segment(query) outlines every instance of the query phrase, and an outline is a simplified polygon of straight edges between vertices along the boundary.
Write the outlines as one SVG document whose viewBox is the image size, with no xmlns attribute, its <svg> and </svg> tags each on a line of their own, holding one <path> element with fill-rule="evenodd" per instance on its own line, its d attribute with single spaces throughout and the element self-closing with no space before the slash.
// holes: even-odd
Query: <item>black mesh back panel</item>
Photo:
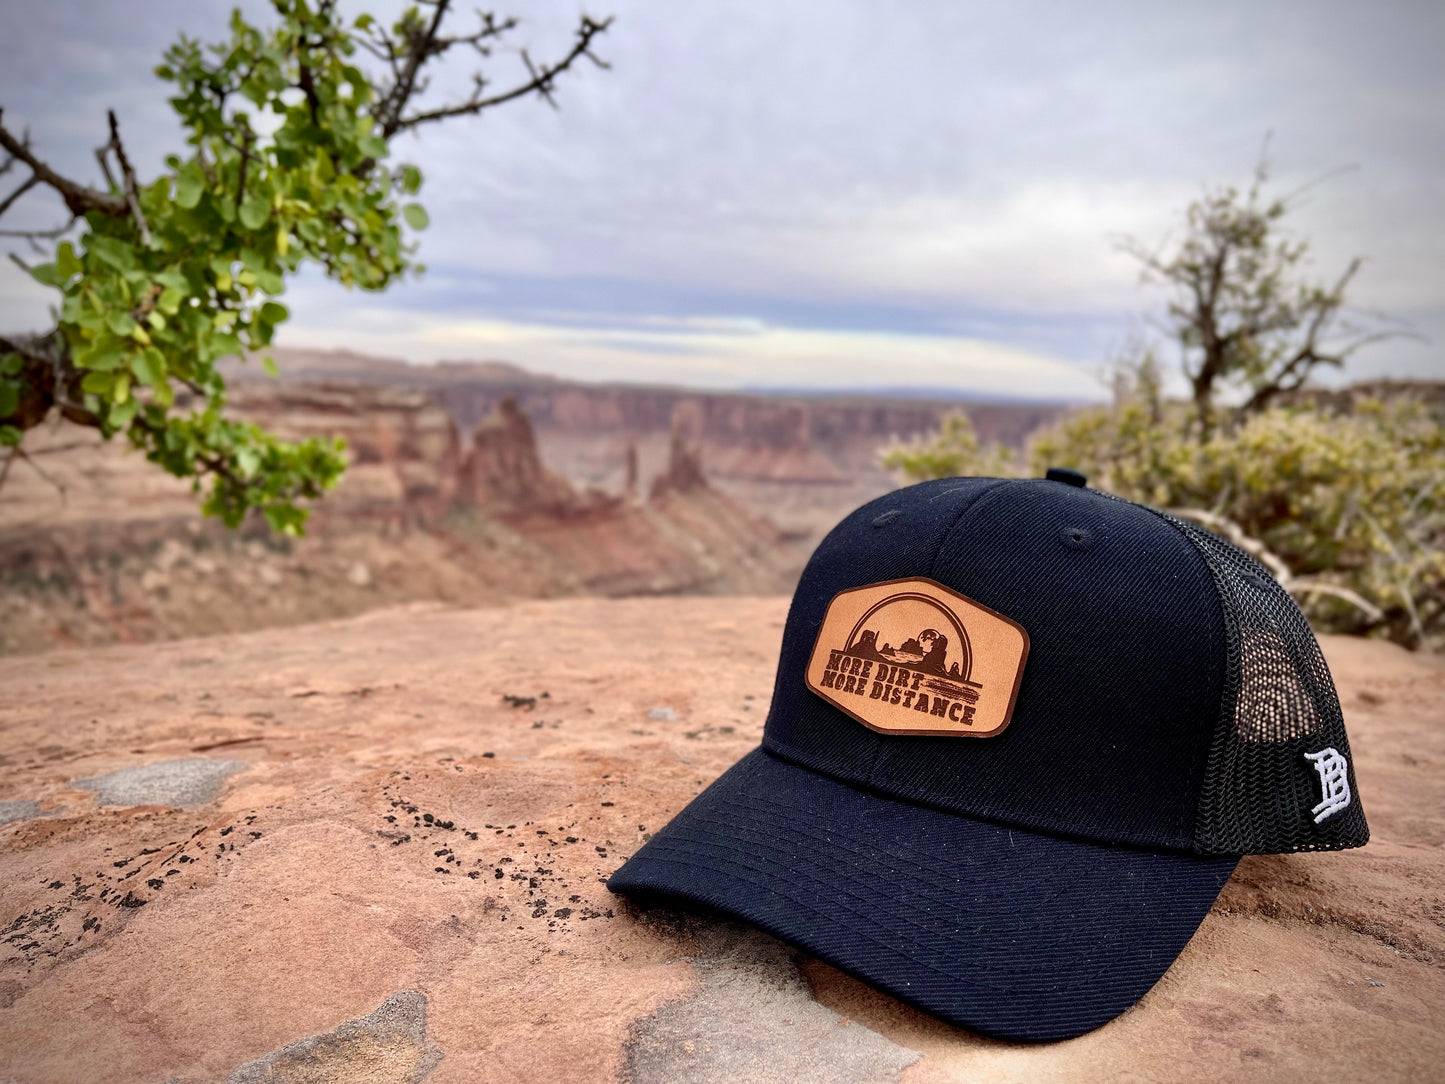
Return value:
<svg viewBox="0 0 1445 1084">
<path fill-rule="evenodd" d="M 1195 848 L 1205 854 L 1251 854 L 1340 849 L 1364 845 L 1369 832 L 1359 799 L 1340 707 L 1323 655 L 1300 608 L 1262 565 L 1224 539 L 1195 525 L 1164 515 L 1198 548 L 1214 578 L 1224 612 L 1228 654 L 1225 687 L 1202 782 L 1195 832 Z M 1315 810 L 1324 799 L 1322 775 L 1308 755 L 1331 749 L 1348 763 L 1349 804 L 1317 821 Z"/>
</svg>

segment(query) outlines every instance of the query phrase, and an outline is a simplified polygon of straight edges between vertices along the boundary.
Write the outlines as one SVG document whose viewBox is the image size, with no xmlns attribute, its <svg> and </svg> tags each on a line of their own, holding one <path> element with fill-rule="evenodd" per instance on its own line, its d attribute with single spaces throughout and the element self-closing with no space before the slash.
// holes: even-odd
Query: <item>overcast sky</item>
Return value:
<svg viewBox="0 0 1445 1084">
<path fill-rule="evenodd" d="M 349 291 L 304 274 L 287 291 L 293 315 L 280 344 L 347 347 L 415 360 L 495 358 L 566 376 L 724 386 L 927 386 L 1047 398 L 1101 395 L 1098 366 L 1163 305 L 1113 243 L 1120 234 L 1163 243 L 1205 184 L 1246 183 L 1268 131 L 1279 193 L 1342 167 L 1354 167 L 1314 188 L 1290 222 L 1313 243 L 1315 277 L 1333 278 L 1356 253 L 1369 258 L 1352 294 L 1357 304 L 1407 321 L 1430 341 L 1395 341 L 1360 354 L 1347 376 L 1445 376 L 1445 4 L 1433 3 L 1015 3 L 690 0 L 600 1 L 588 12 L 617 18 L 596 49 L 612 70 L 581 69 L 559 83 L 560 112 L 531 100 L 397 140 L 394 156 L 422 166 L 431 227 L 419 236 L 427 274 L 378 296 Z M 177 32 L 220 39 L 230 5 L 201 0 L 0 0 L 0 101 L 9 127 L 31 126 L 41 157 L 92 182 L 107 106 L 116 108 L 143 175 L 183 142 L 151 68 Z M 574 1 L 521 4 L 514 44 L 542 57 L 564 49 L 579 9 Z M 40 327 L 48 297 L 7 264 L 0 272 L 0 328 Z M 463 89 L 471 61 L 460 55 L 430 96 Z M 487 70 L 500 86 L 521 73 L 515 55 L 498 55 Z M 32 222 L 48 208 L 36 198 L 19 211 Z"/>
</svg>

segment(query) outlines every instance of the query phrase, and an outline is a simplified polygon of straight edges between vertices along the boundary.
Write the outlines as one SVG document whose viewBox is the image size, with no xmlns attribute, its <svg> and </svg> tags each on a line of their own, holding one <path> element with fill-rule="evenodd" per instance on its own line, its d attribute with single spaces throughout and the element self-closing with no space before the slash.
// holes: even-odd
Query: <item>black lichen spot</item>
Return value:
<svg viewBox="0 0 1445 1084">
<path fill-rule="evenodd" d="M 146 881 L 146 884 L 153 889 L 158 889 L 162 888 L 165 882 L 162 878 L 151 878 Z"/>
</svg>

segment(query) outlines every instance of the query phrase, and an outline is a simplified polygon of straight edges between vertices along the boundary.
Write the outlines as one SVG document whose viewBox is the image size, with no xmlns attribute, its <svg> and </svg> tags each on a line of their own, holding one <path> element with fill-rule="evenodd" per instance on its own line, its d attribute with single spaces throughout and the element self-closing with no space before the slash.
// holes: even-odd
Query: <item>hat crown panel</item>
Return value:
<svg viewBox="0 0 1445 1084">
<path fill-rule="evenodd" d="M 1203 769 L 1220 709 L 1228 646 L 1216 585 L 1198 551 L 1167 521 L 1144 508 L 1085 490 L 1039 481 L 991 482 L 955 479 L 902 490 L 847 518 L 819 548 L 805 573 L 790 621 L 764 747 L 828 774 L 928 805 L 993 821 L 1099 841 L 1191 849 Z M 980 739 L 874 734 L 804 688 L 801 671 L 827 602 L 837 590 L 909 575 L 929 577 L 1022 624 L 1031 646 L 1011 724 L 996 737 Z M 876 534 L 910 535 L 905 568 L 878 561 L 871 538 L 858 537 L 890 502 L 904 513 Z M 940 532 L 936 505 L 949 505 L 954 521 Z"/>
</svg>

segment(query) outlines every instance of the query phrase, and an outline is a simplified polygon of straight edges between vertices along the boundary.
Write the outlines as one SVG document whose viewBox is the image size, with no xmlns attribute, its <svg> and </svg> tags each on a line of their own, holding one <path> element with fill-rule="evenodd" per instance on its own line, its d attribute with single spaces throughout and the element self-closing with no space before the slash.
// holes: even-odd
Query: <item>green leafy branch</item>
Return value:
<svg viewBox="0 0 1445 1084">
<path fill-rule="evenodd" d="M 60 293 L 56 328 L 44 335 L 0 338 L 0 446 L 7 454 L 0 481 L 22 449 L 24 433 L 56 412 L 70 422 L 99 429 L 108 439 L 122 432 L 147 458 L 172 474 L 209 482 L 202 509 L 233 526 L 254 508 L 277 530 L 299 533 L 308 513 L 298 502 L 317 498 L 341 477 L 345 450 L 338 440 L 280 441 L 256 426 L 226 419 L 221 358 L 266 350 L 290 312 L 279 300 L 287 278 L 310 261 L 343 286 L 380 291 L 417 266 L 406 232 L 429 224 L 417 196 L 423 175 L 410 163 L 387 167 L 390 140 L 397 132 L 537 94 L 554 105 L 554 81 L 583 56 L 605 67 L 591 52 L 592 41 L 611 24 L 582 16 L 571 49 L 555 62 L 537 66 L 522 52 L 526 78 L 495 95 L 479 73 L 466 100 L 430 105 L 422 102 L 428 66 L 461 45 L 483 55 L 517 23 L 484 15 L 474 34 L 445 34 L 451 0 L 423 0 L 386 28 L 368 14 L 345 24 L 330 0 L 273 0 L 277 24 L 263 31 L 233 11 L 228 41 L 207 46 L 185 36 L 167 50 L 156 74 L 174 86 L 172 105 L 186 134 L 187 152 L 167 157 L 165 173 L 143 185 L 134 173 L 114 112 L 108 115 L 108 141 L 95 152 L 106 186 L 96 189 L 62 176 L 36 156 L 28 134 L 17 136 L 0 121 L 1 175 L 22 166 L 30 175 L 0 203 L 1 216 L 32 190 L 49 189 L 61 199 L 71 218 L 53 229 L 0 231 L 49 252 L 49 261 L 32 267 L 11 254 L 32 277 Z M 377 77 L 357 65 L 358 50 L 383 60 L 387 73 Z M 78 238 L 44 248 L 78 226 Z"/>
</svg>

